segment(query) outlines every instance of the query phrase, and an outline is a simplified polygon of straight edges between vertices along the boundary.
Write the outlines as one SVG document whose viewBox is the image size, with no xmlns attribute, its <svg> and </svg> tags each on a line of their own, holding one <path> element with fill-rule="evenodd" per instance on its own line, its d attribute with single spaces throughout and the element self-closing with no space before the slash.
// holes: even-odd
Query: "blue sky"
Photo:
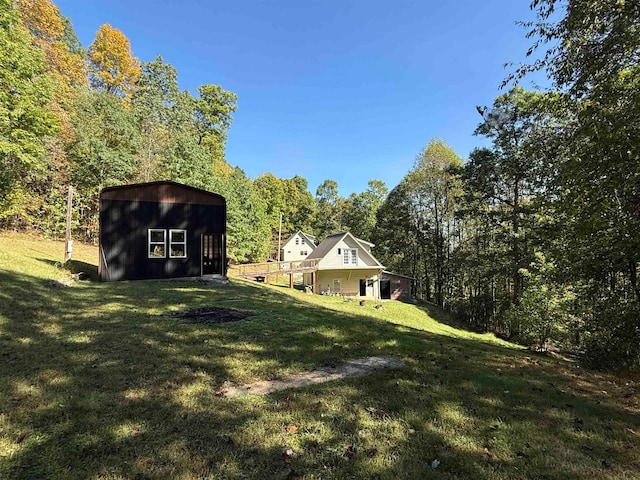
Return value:
<svg viewBox="0 0 640 480">
<path fill-rule="evenodd" d="M 131 42 L 133 53 L 142 61 L 152 60 L 158 55 L 178 69 L 180 87 L 193 91 L 201 84 L 216 83 L 238 95 L 238 109 L 228 136 L 227 160 L 253 178 L 266 171 L 286 179 L 298 174 L 308 179 L 311 193 L 326 179 L 337 180 L 342 196 L 365 190 L 369 179 L 382 179 L 391 190 L 410 169 L 419 151 L 434 137 L 444 140 L 463 158 L 486 141 L 472 135 L 480 119 L 475 105 L 489 105 L 500 92 L 499 85 L 509 72 L 503 64 L 523 62 L 530 42 L 525 38 L 526 30 L 515 23 L 533 19 L 528 0 L 384 0 L 238 0 L 221 2 L 213 0 L 160 1 L 144 0 L 53 0 L 65 16 L 69 16 L 83 45 L 88 48 L 101 24 L 108 23 L 124 32 Z M 520 83 L 526 88 L 533 88 L 531 79 Z"/>
</svg>

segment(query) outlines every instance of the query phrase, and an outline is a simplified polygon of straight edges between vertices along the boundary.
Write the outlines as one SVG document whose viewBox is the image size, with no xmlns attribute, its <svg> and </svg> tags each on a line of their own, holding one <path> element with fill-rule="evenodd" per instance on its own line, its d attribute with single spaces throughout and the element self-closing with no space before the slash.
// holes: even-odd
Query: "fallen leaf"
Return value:
<svg viewBox="0 0 640 480">
<path fill-rule="evenodd" d="M 133 436 L 136 436 L 140 434 L 141 432 L 142 431 L 138 428 L 133 428 L 130 433 L 132 437 Z"/>
<path fill-rule="evenodd" d="M 408 431 L 409 434 L 413 434 L 415 433 L 415 429 L 411 428 L 409 428 Z"/>
<path fill-rule="evenodd" d="M 287 427 L 287 431 L 290 433 L 296 433 L 297 431 L 297 427 L 294 425 L 290 425 Z"/>
<path fill-rule="evenodd" d="M 434 469 L 438 468 L 441 463 L 438 459 L 434 459 L 431 464 L 432 469 Z"/>
<path fill-rule="evenodd" d="M 634 430 L 630 428 L 626 428 L 625 431 L 626 432 L 633 435 L 637 435 L 637 434 Z"/>
<path fill-rule="evenodd" d="M 483 458 L 486 460 L 491 460 L 495 457 L 494 456 L 485 446 L 483 454 Z"/>
<path fill-rule="evenodd" d="M 26 437 L 26 433 L 22 433 L 17 437 L 16 442 L 18 444 L 22 443 L 25 439 Z"/>
<path fill-rule="evenodd" d="M 351 445 L 345 445 L 345 450 L 344 457 L 345 457 L 349 459 L 353 458 L 356 454 L 357 453 L 357 449 L 354 445 L 350 444 Z"/>
</svg>

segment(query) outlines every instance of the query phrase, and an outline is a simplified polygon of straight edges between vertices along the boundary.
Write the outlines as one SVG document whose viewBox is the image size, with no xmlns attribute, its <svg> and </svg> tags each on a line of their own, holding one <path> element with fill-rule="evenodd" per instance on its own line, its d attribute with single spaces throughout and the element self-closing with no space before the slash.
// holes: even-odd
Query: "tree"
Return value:
<svg viewBox="0 0 640 480">
<path fill-rule="evenodd" d="M 410 192 L 410 186 L 405 176 L 398 185 L 391 190 L 378 210 L 376 216 L 376 227 L 370 239 L 376 244 L 375 251 L 376 256 L 388 270 L 409 276 L 417 280 L 413 286 L 415 290 L 413 294 L 419 289 L 423 294 L 426 288 L 421 288 L 424 276 L 420 273 L 422 264 L 421 257 L 421 240 L 412 217 L 410 205 L 411 201 Z"/>
<path fill-rule="evenodd" d="M 344 204 L 343 222 L 348 230 L 357 237 L 367 240 L 371 240 L 376 224 L 376 215 L 378 210 L 384 201 L 388 192 L 387 188 L 383 181 L 379 180 L 370 180 L 366 191 L 358 194 L 352 193 L 346 200 Z"/>
<path fill-rule="evenodd" d="M 0 162 L 0 220 L 13 215 L 24 216 L 29 197 L 29 184 L 39 172 L 44 171 L 45 163 L 43 156 L 46 137 L 56 131 L 59 125 L 55 115 L 47 108 L 52 97 L 52 81 L 48 75 L 43 54 L 36 48 L 31 45 L 28 33 L 20 28 L 18 13 L 13 2 L 8 0 L 0 0 L 0 81 Z"/>
<path fill-rule="evenodd" d="M 77 214 L 81 224 L 81 232 L 87 240 L 93 241 L 97 235 L 99 193 L 104 187 L 118 185 L 132 179 L 135 171 L 135 155 L 139 142 L 139 134 L 131 111 L 125 108 L 117 97 L 106 92 L 88 91 L 79 97 L 72 123 L 74 130 L 74 140 L 68 145 L 71 168 L 71 180 L 78 190 Z"/>
<path fill-rule="evenodd" d="M 176 153 L 176 148 L 186 148 L 190 151 L 194 150 L 186 146 L 186 139 L 179 140 L 174 137 L 188 135 L 188 126 L 190 122 L 190 112 L 183 113 L 184 120 L 174 122 L 174 114 L 177 108 L 178 93 L 177 72 L 172 65 L 164 63 L 160 55 L 154 61 L 142 63 L 141 74 L 138 80 L 135 91 L 131 99 L 131 103 L 141 136 L 141 143 L 138 155 L 138 177 L 140 181 L 149 181 L 159 179 L 161 175 L 166 175 L 169 165 L 176 162 L 168 160 L 168 152 Z M 174 123 L 182 124 L 178 129 Z M 172 140 L 173 136 L 173 147 L 169 146 Z M 164 162 L 164 170 L 160 167 Z"/>
<path fill-rule="evenodd" d="M 504 227 L 503 232 L 509 246 L 511 290 L 511 301 L 516 303 L 522 289 L 522 278 L 520 270 L 531 262 L 531 253 L 528 247 L 531 225 L 532 205 L 536 196 L 542 193 L 540 180 L 544 164 L 536 148 L 530 148 L 537 137 L 536 130 L 541 127 L 545 116 L 544 101 L 548 100 L 547 95 L 539 93 L 526 91 L 518 86 L 497 97 L 491 109 L 479 109 L 483 115 L 483 121 L 474 132 L 492 139 L 492 148 L 473 151 L 466 169 L 469 186 L 483 198 L 496 222 Z"/>
<path fill-rule="evenodd" d="M 199 95 L 195 102 L 195 111 L 194 116 L 197 135 L 199 143 L 208 148 L 211 154 L 214 159 L 223 159 L 227 136 L 227 131 L 230 127 L 233 119 L 232 114 L 237 110 L 237 95 L 231 92 L 224 90 L 221 86 L 215 85 L 201 85 L 197 90 Z"/>
<path fill-rule="evenodd" d="M 558 258 L 559 269 L 564 264 L 565 278 L 579 286 L 578 312 L 584 320 L 589 355 L 601 362 L 620 365 L 640 365 L 640 288 L 638 278 L 640 216 L 638 212 L 640 191 L 640 3 L 631 1 L 603 0 L 536 0 L 531 5 L 537 14 L 537 21 L 526 24 L 530 29 L 528 36 L 535 39 L 529 53 L 544 50 L 538 60 L 517 69 L 506 81 L 517 80 L 530 71 L 545 70 L 557 88 L 567 94 L 568 120 L 558 134 L 557 143 L 564 146 L 553 167 L 557 173 L 553 185 L 557 200 L 554 213 L 565 221 L 565 262 Z"/>
<path fill-rule="evenodd" d="M 429 259 L 424 254 L 425 268 L 425 274 L 431 268 L 433 272 L 435 302 L 441 306 L 445 305 L 446 296 L 445 287 L 449 254 L 449 240 L 454 212 L 457 199 L 461 194 L 461 183 L 459 171 L 462 166 L 462 161 L 449 146 L 439 140 L 432 140 L 418 156 L 413 169 L 407 176 L 410 192 L 411 211 L 415 227 L 428 243 L 433 256 Z M 427 263 L 433 265 L 428 268 Z"/>
<path fill-rule="evenodd" d="M 282 214 L 283 220 L 283 229 L 285 237 L 292 231 L 287 225 L 288 221 L 286 213 L 287 205 L 293 202 L 286 197 L 284 181 L 278 178 L 270 172 L 259 176 L 254 180 L 254 185 L 258 193 L 264 201 L 266 205 L 266 216 L 267 214 L 270 230 L 270 258 L 278 258 L 278 243 L 280 231 L 280 220 Z"/>
<path fill-rule="evenodd" d="M 134 88 L 140 74 L 140 66 L 138 61 L 132 54 L 129 40 L 121 31 L 107 24 L 103 24 L 98 31 L 95 39 L 88 49 L 89 58 L 91 69 L 91 83 L 95 88 L 117 96 L 123 98 L 133 93 Z"/>
<path fill-rule="evenodd" d="M 323 182 L 316 190 L 315 200 L 317 215 L 315 223 L 315 235 L 319 242 L 328 235 L 338 232 L 342 229 L 342 212 L 343 200 L 339 195 L 337 182 L 329 179 Z"/>
<path fill-rule="evenodd" d="M 23 23 L 32 35 L 33 43 L 44 52 L 46 61 L 50 71 L 55 73 L 60 80 L 60 84 L 68 90 L 72 85 L 87 85 L 87 68 L 84 60 L 86 55 L 77 38 L 69 19 L 61 16 L 59 9 L 49 0 L 19 0 L 17 3 Z"/>
<path fill-rule="evenodd" d="M 314 199 L 308 188 L 308 184 L 307 180 L 299 176 L 294 176 L 293 178 L 284 180 L 285 195 L 288 200 L 286 212 L 283 221 L 289 232 L 300 230 L 309 233 L 312 231 L 315 214 L 315 206 Z"/>
<path fill-rule="evenodd" d="M 228 177 L 215 179 L 211 189 L 220 193 L 227 198 L 227 240 L 228 256 L 233 262 L 240 263 L 264 261 L 269 251 L 270 235 L 269 223 L 266 213 L 266 204 L 260 196 L 251 181 L 242 170 L 236 167 Z"/>
</svg>

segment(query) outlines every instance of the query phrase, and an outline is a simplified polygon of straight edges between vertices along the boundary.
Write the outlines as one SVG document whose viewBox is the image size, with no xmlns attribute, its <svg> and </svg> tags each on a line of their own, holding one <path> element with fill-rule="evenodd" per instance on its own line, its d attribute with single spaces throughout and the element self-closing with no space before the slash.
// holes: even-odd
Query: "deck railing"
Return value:
<svg viewBox="0 0 640 480">
<path fill-rule="evenodd" d="M 297 273 L 316 272 L 319 259 L 312 259 L 310 260 L 302 260 L 280 261 L 246 264 L 230 265 L 228 273 L 233 276 L 244 277 L 267 277 L 271 275 L 277 275 L 284 274 L 288 275 Z"/>
</svg>

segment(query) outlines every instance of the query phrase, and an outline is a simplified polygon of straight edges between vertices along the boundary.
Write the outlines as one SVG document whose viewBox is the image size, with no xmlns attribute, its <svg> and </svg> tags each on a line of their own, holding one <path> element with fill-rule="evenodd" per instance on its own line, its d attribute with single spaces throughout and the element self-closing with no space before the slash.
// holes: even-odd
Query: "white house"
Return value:
<svg viewBox="0 0 640 480">
<path fill-rule="evenodd" d="M 340 294 L 347 296 L 356 296 L 381 298 L 380 282 L 384 267 L 371 253 L 371 248 L 375 245 L 354 237 L 350 232 L 341 232 L 330 235 L 325 239 L 308 255 L 307 259 L 318 259 L 318 269 L 316 273 L 316 293 Z M 311 284 L 311 274 L 305 273 L 303 282 L 307 285 Z"/>
<path fill-rule="evenodd" d="M 300 231 L 298 231 L 285 241 L 281 248 L 280 261 L 292 261 L 305 259 L 313 252 L 316 247 L 315 242 L 315 237 Z"/>
</svg>

